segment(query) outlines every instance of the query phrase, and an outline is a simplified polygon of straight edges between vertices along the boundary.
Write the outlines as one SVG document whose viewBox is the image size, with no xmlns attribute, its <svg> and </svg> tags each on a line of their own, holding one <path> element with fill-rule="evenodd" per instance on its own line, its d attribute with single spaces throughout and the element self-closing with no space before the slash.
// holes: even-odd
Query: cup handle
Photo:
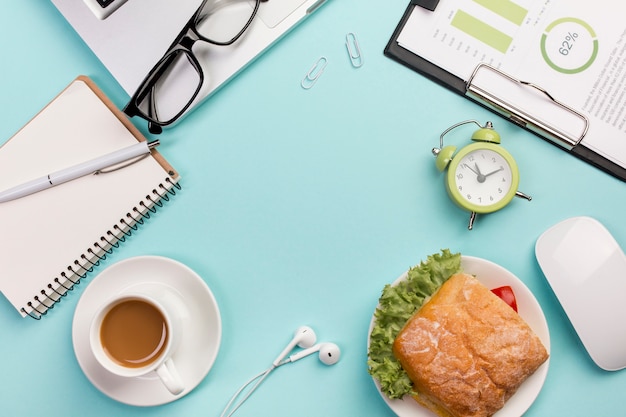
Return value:
<svg viewBox="0 0 626 417">
<path fill-rule="evenodd" d="M 156 370 L 157 375 L 158 375 L 166 387 L 173 395 L 177 395 L 181 393 L 184 389 L 184 387 L 180 375 L 179 375 L 172 359 L 169 358 L 159 366 Z"/>
</svg>

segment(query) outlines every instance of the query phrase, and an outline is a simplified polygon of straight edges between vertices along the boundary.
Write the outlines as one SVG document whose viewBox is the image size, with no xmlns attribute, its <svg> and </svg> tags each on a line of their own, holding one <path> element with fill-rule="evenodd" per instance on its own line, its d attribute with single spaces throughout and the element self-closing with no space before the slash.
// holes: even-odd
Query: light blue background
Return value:
<svg viewBox="0 0 626 417">
<path fill-rule="evenodd" d="M 427 256 L 444 248 L 497 262 L 521 278 L 534 293 L 546 314 L 551 334 L 552 354 L 547 381 L 527 416 L 589 415 L 622 415 L 626 406 L 626 372 L 603 372 L 590 360 L 537 265 L 533 247 L 538 236 L 550 226 L 571 216 L 594 216 L 610 230 L 622 247 L 626 247 L 626 230 L 624 226 L 625 184 L 506 122 L 383 56 L 383 50 L 407 4 L 407 0 L 333 0 L 176 127 L 162 135 L 161 153 L 182 173 L 183 191 L 106 262 L 105 266 L 137 255 L 162 255 L 181 261 L 199 273 L 214 292 L 223 316 L 223 339 L 218 359 L 206 379 L 187 397 L 162 407 L 140 408 L 120 404 L 97 391 L 84 376 L 72 352 L 71 329 L 74 308 L 91 277 L 40 322 L 21 318 L 6 300 L 0 299 L 0 356 L 2 360 L 0 412 L 4 416 L 218 416 L 232 394 L 246 380 L 267 367 L 303 323 L 314 327 L 320 341 L 333 341 L 342 347 L 342 360 L 332 368 L 320 364 L 313 356 L 275 372 L 238 412 L 237 416 L 392 416 L 366 371 L 366 343 L 368 326 L 382 287 Z M 8 139 L 78 74 L 88 75 L 122 108 L 128 97 L 47 0 L 6 1 L 0 19 L 2 40 L 0 140 Z M 468 214 L 453 206 L 444 192 L 442 175 L 436 171 L 430 149 L 437 144 L 440 132 L 455 122 L 470 118 L 493 121 L 521 169 L 520 190 L 533 196 L 532 203 L 517 199 L 503 211 L 479 218 L 473 231 L 466 230 Z M 325 72 L 313 89 L 305 91 L 298 84 L 313 63 L 322 55 L 330 60 Z M 344 43 L 347 32 L 356 33 L 366 62 L 362 69 L 351 68 Z"/>
</svg>

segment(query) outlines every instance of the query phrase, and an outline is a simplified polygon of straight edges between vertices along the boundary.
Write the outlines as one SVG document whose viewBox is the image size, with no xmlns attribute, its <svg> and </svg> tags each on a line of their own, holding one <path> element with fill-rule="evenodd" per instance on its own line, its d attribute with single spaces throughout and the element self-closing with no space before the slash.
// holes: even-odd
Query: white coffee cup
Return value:
<svg viewBox="0 0 626 417">
<path fill-rule="evenodd" d="M 128 378 L 142 377 L 155 372 L 172 395 L 177 395 L 184 391 L 184 385 L 172 358 L 181 336 L 182 326 L 179 306 L 166 290 L 152 294 L 131 292 L 119 294 L 113 297 L 100 308 L 92 320 L 90 330 L 90 345 L 92 353 L 103 368 L 118 376 Z"/>
</svg>

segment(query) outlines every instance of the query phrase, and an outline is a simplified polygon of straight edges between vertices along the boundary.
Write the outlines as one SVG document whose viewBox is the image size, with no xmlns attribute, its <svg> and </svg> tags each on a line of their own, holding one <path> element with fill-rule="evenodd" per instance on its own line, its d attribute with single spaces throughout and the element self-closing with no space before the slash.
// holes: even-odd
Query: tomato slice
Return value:
<svg viewBox="0 0 626 417">
<path fill-rule="evenodd" d="M 503 286 L 496 288 L 492 289 L 491 291 L 517 312 L 518 311 L 517 306 L 516 298 L 514 292 L 510 286 Z"/>
</svg>

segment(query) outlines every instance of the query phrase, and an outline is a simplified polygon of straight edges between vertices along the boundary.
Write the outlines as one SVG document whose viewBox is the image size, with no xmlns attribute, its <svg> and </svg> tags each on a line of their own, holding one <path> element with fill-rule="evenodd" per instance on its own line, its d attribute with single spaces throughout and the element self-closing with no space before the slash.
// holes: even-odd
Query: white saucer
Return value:
<svg viewBox="0 0 626 417">
<path fill-rule="evenodd" d="M 550 350 L 550 338 L 546 319 L 540 306 L 533 294 L 519 278 L 501 266 L 483 259 L 469 256 L 461 256 L 461 265 L 464 272 L 475 275 L 478 280 L 490 289 L 506 285 L 511 286 L 515 294 L 519 313 L 541 340 L 549 354 Z M 524 382 L 513 396 L 508 400 L 503 408 L 496 413 L 493 417 L 518 417 L 524 414 L 535 400 L 542 388 L 548 373 L 549 358 L 539 369 Z M 435 417 L 435 414 L 420 405 L 414 400 L 408 396 L 402 399 L 390 399 L 381 392 L 379 382 L 373 378 L 376 387 L 383 399 L 396 415 L 400 417 Z M 367 347 L 369 352 L 369 343 L 371 331 L 375 324 L 375 317 L 372 317 L 369 330 Z M 408 274 L 404 272 L 392 285 L 407 279 Z"/>
<path fill-rule="evenodd" d="M 217 356 L 221 339 L 221 318 L 218 306 L 212 293 L 204 281 L 196 273 L 186 266 L 171 259 L 155 256 L 143 256 L 128 259 L 115 264 L 102 271 L 86 288 L 77 305 L 73 321 L 72 336 L 75 355 L 83 371 L 92 384 L 109 397 L 126 404 L 138 406 L 151 406 L 164 404 L 180 398 L 195 388 L 209 372 Z M 182 336 L 179 346 L 173 356 L 174 361 L 185 385 L 185 390 L 177 396 L 170 393 L 156 375 L 137 378 L 124 378 L 110 373 L 101 367 L 91 352 L 89 344 L 89 329 L 92 318 L 101 304 L 115 294 L 132 287 L 137 290 L 153 288 L 167 286 L 179 295 L 185 307 Z"/>
</svg>

